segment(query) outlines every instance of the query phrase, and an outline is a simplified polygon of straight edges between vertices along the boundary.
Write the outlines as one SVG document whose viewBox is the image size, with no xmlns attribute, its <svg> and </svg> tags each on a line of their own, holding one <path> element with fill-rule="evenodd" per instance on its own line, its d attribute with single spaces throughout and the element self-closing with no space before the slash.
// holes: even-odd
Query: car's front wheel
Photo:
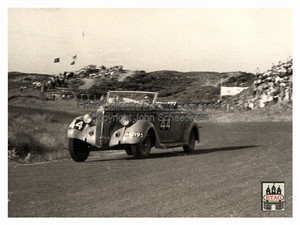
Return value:
<svg viewBox="0 0 300 225">
<path fill-rule="evenodd" d="M 76 139 L 69 138 L 69 144 L 68 142 L 69 151 L 71 158 L 76 162 L 84 162 L 88 157 L 90 152 L 89 145 L 86 143 L 80 140 Z"/>
<path fill-rule="evenodd" d="M 191 131 L 188 142 L 185 146 L 183 146 L 184 151 L 187 152 L 191 152 L 193 151 L 195 147 L 196 137 L 196 133 L 193 131 Z"/>
<path fill-rule="evenodd" d="M 126 148 L 125 151 L 127 155 L 133 155 L 133 153 L 131 149 L 132 148 Z"/>
<path fill-rule="evenodd" d="M 135 158 L 140 159 L 144 159 L 149 157 L 152 146 L 152 139 L 150 135 L 147 135 L 143 141 L 137 144 L 131 146 L 131 149 L 133 154 Z"/>
</svg>

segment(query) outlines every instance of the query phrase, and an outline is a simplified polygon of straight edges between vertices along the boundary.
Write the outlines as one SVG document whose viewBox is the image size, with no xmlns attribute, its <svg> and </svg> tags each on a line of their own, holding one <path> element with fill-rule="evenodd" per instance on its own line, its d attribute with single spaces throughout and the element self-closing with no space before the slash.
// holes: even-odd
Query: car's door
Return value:
<svg viewBox="0 0 300 225">
<path fill-rule="evenodd" d="M 182 118 L 182 111 L 178 110 L 174 109 L 176 110 L 158 110 L 156 113 L 156 119 L 154 123 L 154 125 L 156 129 L 161 142 L 163 143 L 166 142 L 173 142 L 180 141 L 181 137 L 182 137 L 182 133 L 185 121 Z"/>
</svg>

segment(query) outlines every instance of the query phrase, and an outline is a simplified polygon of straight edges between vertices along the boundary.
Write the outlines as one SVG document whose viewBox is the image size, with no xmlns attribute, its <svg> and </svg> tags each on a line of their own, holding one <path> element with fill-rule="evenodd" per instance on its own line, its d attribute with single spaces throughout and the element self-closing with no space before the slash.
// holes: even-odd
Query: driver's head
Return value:
<svg viewBox="0 0 300 225">
<path fill-rule="evenodd" d="M 144 101 L 150 102 L 149 96 L 146 95 L 144 98 Z"/>
</svg>

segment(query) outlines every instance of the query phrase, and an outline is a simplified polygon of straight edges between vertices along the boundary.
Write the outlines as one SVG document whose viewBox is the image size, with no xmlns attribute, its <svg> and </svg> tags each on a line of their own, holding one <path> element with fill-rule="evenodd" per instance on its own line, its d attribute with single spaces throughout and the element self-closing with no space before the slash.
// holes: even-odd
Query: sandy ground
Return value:
<svg viewBox="0 0 300 225">
<path fill-rule="evenodd" d="M 123 82 L 126 78 L 131 76 L 135 74 L 134 73 L 133 71 L 130 71 L 126 73 L 121 73 L 118 78 L 119 83 L 120 82 Z"/>
<path fill-rule="evenodd" d="M 84 84 L 79 87 L 78 89 L 87 89 L 91 88 L 94 84 L 95 83 L 95 79 L 85 78 L 83 78 Z"/>
</svg>

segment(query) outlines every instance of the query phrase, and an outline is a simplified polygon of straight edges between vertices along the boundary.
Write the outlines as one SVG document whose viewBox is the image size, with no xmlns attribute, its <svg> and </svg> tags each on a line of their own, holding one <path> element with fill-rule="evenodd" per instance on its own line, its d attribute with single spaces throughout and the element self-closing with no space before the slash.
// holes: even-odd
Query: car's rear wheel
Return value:
<svg viewBox="0 0 300 225">
<path fill-rule="evenodd" d="M 132 152 L 135 158 L 140 159 L 144 159 L 149 157 L 152 146 L 152 140 L 151 135 L 147 135 L 144 140 L 140 143 L 131 146 L 131 148 Z"/>
<path fill-rule="evenodd" d="M 187 145 L 183 146 L 184 151 L 187 152 L 191 152 L 193 151 L 195 147 L 196 137 L 196 133 L 193 131 L 191 131 Z"/>
<path fill-rule="evenodd" d="M 69 138 L 69 144 L 68 142 L 69 151 L 71 158 L 76 162 L 83 162 L 88 158 L 90 151 L 89 146 L 87 143 L 80 140 L 76 139 Z"/>
</svg>

